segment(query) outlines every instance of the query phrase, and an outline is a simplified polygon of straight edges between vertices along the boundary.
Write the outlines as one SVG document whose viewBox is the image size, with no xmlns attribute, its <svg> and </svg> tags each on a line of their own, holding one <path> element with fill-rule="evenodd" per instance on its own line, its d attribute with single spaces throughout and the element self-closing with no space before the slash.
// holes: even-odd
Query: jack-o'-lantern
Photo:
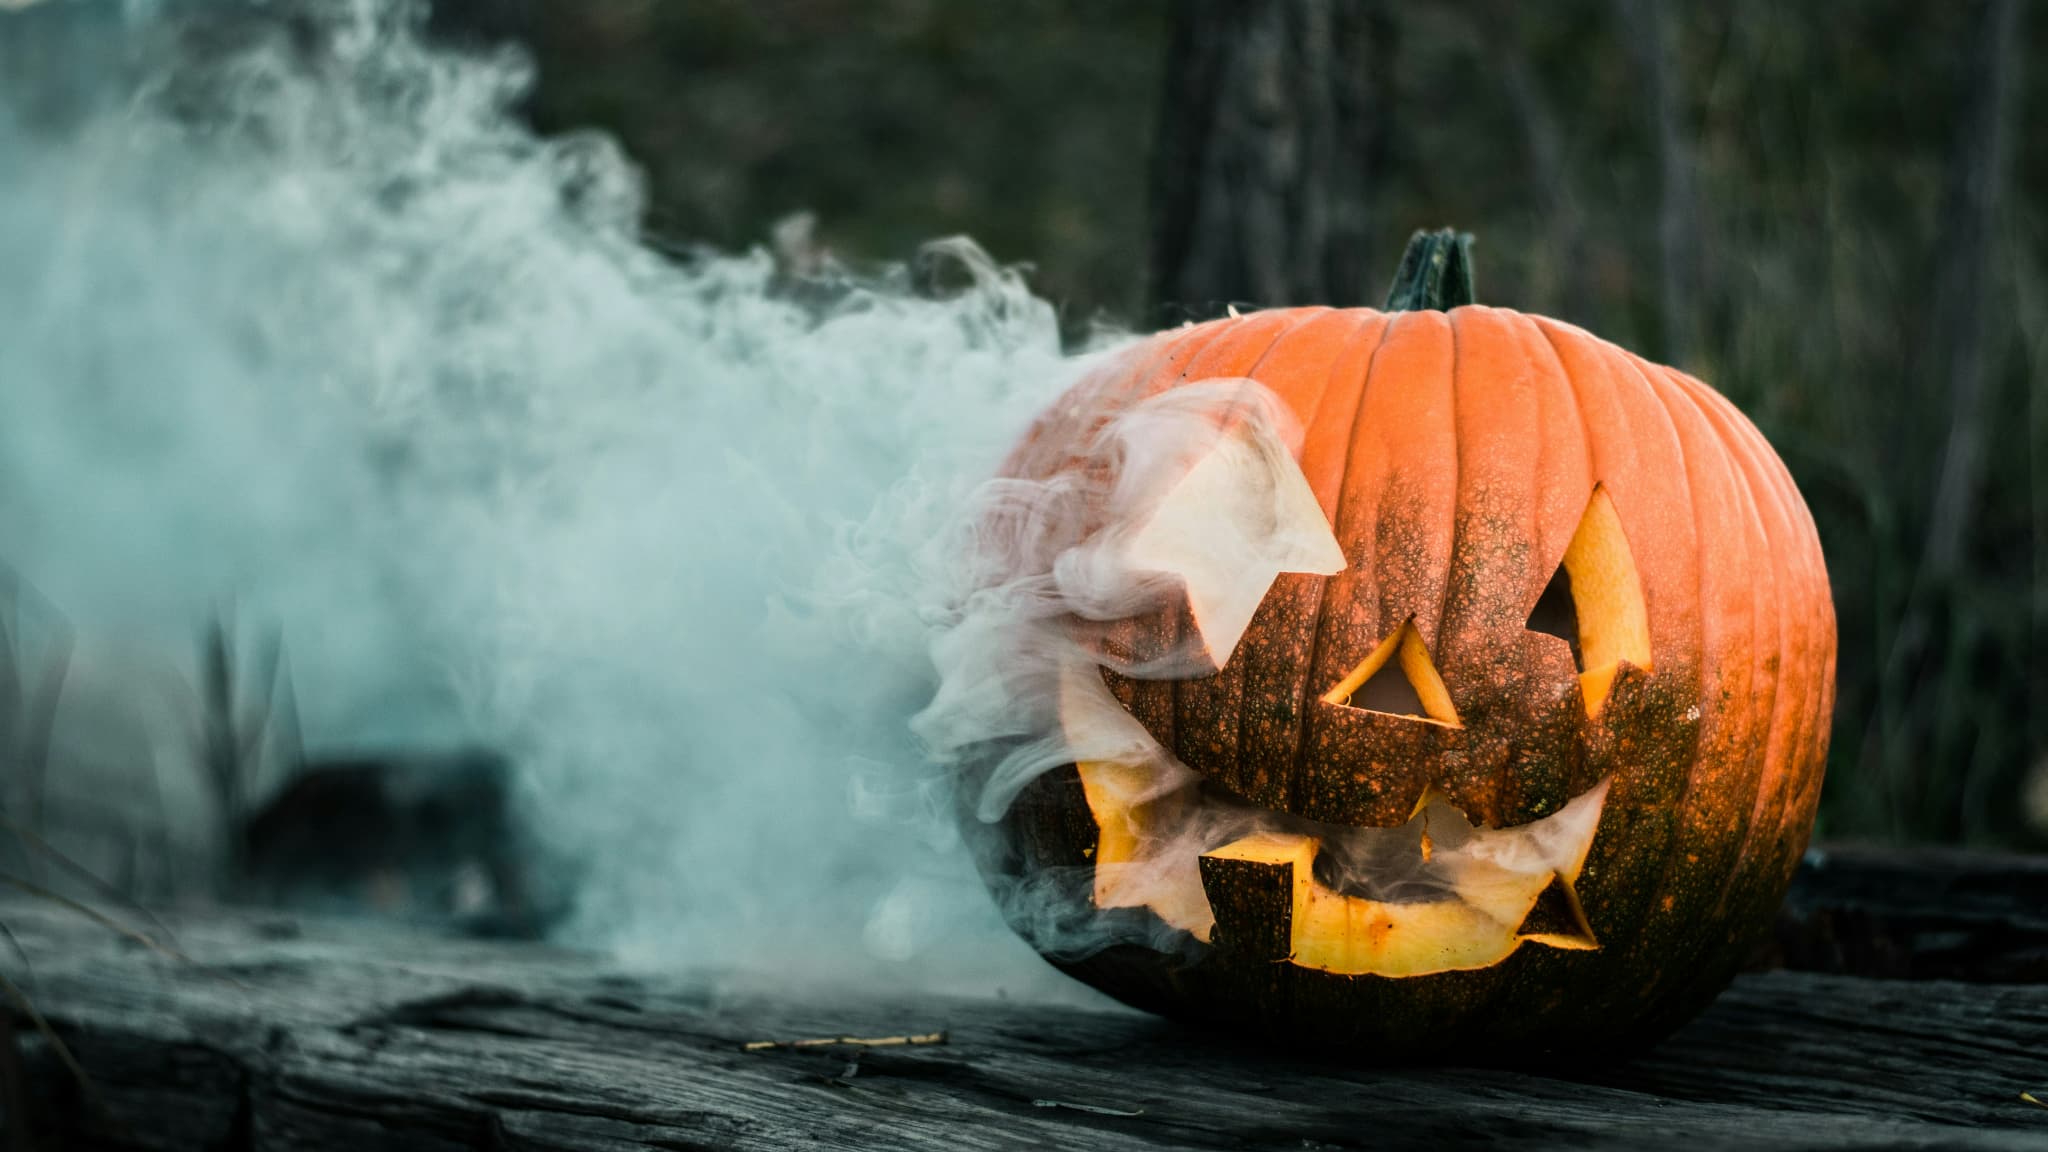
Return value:
<svg viewBox="0 0 2048 1152">
<path fill-rule="evenodd" d="M 1130 468 L 1142 442 L 1093 456 L 1088 446 L 1122 416 L 1228 380 L 1264 395 L 1277 421 L 1212 414 L 1208 441 L 1169 460 L 1124 524 L 1095 504 L 1059 537 L 1077 545 L 1116 529 L 1118 563 L 1164 590 L 1140 611 L 1069 611 L 1059 626 L 1083 637 L 1059 672 L 1052 710 L 1071 760 L 1036 774 L 1000 806 L 1008 847 L 998 872 L 1013 882 L 1062 876 L 1066 930 L 1047 951 L 1067 971 L 1141 1008 L 1342 1047 L 1366 1058 L 1524 1061 L 1562 1051 L 1611 1056 L 1669 1031 L 1723 988 L 1778 905 L 1811 829 L 1829 732 L 1836 638 L 1828 582 L 1813 523 L 1787 472 L 1753 424 L 1709 386 L 1555 320 L 1470 304 L 1468 237 L 1417 235 L 1386 311 L 1301 308 L 1257 312 L 1163 333 L 1127 349 L 1042 416 L 1005 467 L 1012 482 L 1087 486 L 1086 473 Z"/>
</svg>

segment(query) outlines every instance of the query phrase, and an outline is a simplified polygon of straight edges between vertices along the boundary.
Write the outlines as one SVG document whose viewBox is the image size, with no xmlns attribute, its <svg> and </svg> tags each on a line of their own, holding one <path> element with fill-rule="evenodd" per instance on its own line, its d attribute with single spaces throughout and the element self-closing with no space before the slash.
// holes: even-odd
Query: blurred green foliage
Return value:
<svg viewBox="0 0 2048 1152">
<path fill-rule="evenodd" d="M 1412 228 L 1452 223 L 1477 233 L 1481 299 L 1565 317 L 1652 357 L 1678 358 L 1741 403 L 1783 453 L 1815 513 L 1830 558 L 1841 636 L 1840 693 L 1822 834 L 2045 844 L 2048 836 L 2048 284 L 2043 70 L 2023 65 L 2048 58 L 2048 19 L 2031 19 L 2020 46 L 2013 163 L 1986 262 L 1984 464 L 1958 570 L 1930 574 L 1924 548 L 1953 407 L 1936 325 L 1938 267 L 1951 224 L 1944 208 L 1976 60 L 1972 5 L 1842 0 L 1796 5 L 1754 0 L 1673 5 L 1666 39 L 1678 125 L 1697 167 L 1691 352 L 1674 345 L 1661 313 L 1658 133 L 1644 58 L 1630 49 L 1626 4 L 1559 0 L 1541 5 L 1396 5 L 1391 155 L 1373 205 L 1386 267 Z M 909 0 L 526 0 L 516 5 L 448 2 L 446 26 L 528 40 L 541 70 L 530 113 L 544 130 L 596 126 L 616 133 L 649 174 L 653 232 L 735 248 L 764 240 L 774 220 L 801 209 L 818 213 L 822 241 L 844 259 L 896 258 L 931 236 L 965 231 L 1005 261 L 1025 261 L 1074 327 L 1098 315 L 1145 318 L 1146 169 L 1164 85 L 1167 6 L 1163 1 L 1013 0 L 1002 5 Z"/>
<path fill-rule="evenodd" d="M 800 211 L 817 214 L 819 241 L 843 260 L 902 258 L 933 237 L 966 232 L 1004 261 L 1036 264 L 1038 291 L 1066 305 L 1069 323 L 1084 324 L 1099 307 L 1128 315 L 1143 257 L 1146 154 L 1163 60 L 1164 8 L 1156 3 L 1105 4 L 1079 0 L 1018 0 L 998 5 L 909 0 L 523 0 L 452 0 L 436 9 L 439 22 L 473 35 L 517 37 L 535 47 L 541 78 L 530 112 L 543 131 L 600 127 L 616 134 L 649 177 L 651 231 L 668 240 L 740 248 L 765 241 L 775 221 Z"/>
</svg>

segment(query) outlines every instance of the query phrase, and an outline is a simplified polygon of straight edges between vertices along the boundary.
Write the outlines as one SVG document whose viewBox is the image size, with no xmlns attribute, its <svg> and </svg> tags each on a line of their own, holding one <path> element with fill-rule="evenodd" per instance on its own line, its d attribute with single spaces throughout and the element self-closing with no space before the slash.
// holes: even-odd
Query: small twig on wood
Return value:
<svg viewBox="0 0 2048 1152">
<path fill-rule="evenodd" d="M 1061 1108 L 1099 1115 L 1118 1117 L 1135 1117 L 1145 1114 L 1143 1109 L 1128 1110 L 1088 1104 L 1048 1099 L 1033 1099 L 1033 1106 L 1041 1108 Z"/>
<path fill-rule="evenodd" d="M 795 1049 L 837 1046 L 869 1048 L 947 1044 L 947 1032 L 939 1031 L 925 1034 L 910 1034 L 867 1038 L 843 1036 L 803 1039 L 791 1041 L 766 1040 L 747 1042 L 741 1048 L 745 1051 L 759 1051 L 777 1049 Z"/>
<path fill-rule="evenodd" d="M 2019 1094 L 2019 1098 L 2023 1101 L 2048 1110 L 2048 1102 L 2045 1102 L 2031 1093 L 2023 1091 Z"/>
</svg>

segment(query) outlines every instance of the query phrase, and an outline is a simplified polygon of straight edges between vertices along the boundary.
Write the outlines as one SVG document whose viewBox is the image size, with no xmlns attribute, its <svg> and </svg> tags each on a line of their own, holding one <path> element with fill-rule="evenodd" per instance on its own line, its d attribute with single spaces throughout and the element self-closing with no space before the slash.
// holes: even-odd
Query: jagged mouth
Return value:
<svg viewBox="0 0 2048 1152">
<path fill-rule="evenodd" d="M 1504 830 L 1476 826 L 1440 793 L 1426 793 L 1407 823 L 1386 829 L 1334 825 L 1257 807 L 1167 762 L 1133 763 L 1081 762 L 1077 767 L 1097 832 L 1093 896 L 1099 908 L 1145 908 L 1201 941 L 1262 959 L 1347 975 L 1411 976 L 1493 966 L 1527 943 L 1574 951 L 1598 948 L 1575 888 L 1593 839 L 1610 785 L 1604 780 L 1547 817 Z"/>
</svg>

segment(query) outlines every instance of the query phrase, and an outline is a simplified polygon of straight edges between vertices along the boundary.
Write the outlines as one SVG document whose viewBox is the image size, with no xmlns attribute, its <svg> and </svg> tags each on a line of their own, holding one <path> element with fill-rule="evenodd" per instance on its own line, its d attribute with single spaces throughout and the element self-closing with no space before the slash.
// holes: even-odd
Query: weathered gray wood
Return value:
<svg viewBox="0 0 2048 1152">
<path fill-rule="evenodd" d="M 1834 845 L 1808 853 L 1789 893 L 1765 966 L 1891 979 L 1937 979 L 2014 983 L 2048 983 L 2048 858 L 1989 854 L 1938 848 L 1907 849 Z"/>
<path fill-rule="evenodd" d="M 1530 1147 L 1635 1147 L 1681 1137 L 1691 1146 L 2048 1148 L 2048 1111 L 2020 1100 L 2021 1091 L 2048 1092 L 2048 987 L 1882 982 L 1789 971 L 1745 976 L 1713 1010 L 1649 1057 L 1563 1079 L 1499 1070 L 1373 1068 L 1250 1048 L 1133 1014 L 995 1002 L 750 988 L 733 981 L 625 975 L 588 956 L 536 946 L 441 939 L 388 928 L 224 914 L 172 921 L 193 964 L 166 958 L 43 904 L 0 904 L 36 971 L 27 990 L 89 1072 L 91 1091 L 81 1092 L 18 1015 L 42 1145 L 130 1148 L 487 1148 L 1390 1148 L 1481 1138 Z M 748 1040 L 947 1031 L 943 1046 L 745 1051 Z"/>
</svg>

